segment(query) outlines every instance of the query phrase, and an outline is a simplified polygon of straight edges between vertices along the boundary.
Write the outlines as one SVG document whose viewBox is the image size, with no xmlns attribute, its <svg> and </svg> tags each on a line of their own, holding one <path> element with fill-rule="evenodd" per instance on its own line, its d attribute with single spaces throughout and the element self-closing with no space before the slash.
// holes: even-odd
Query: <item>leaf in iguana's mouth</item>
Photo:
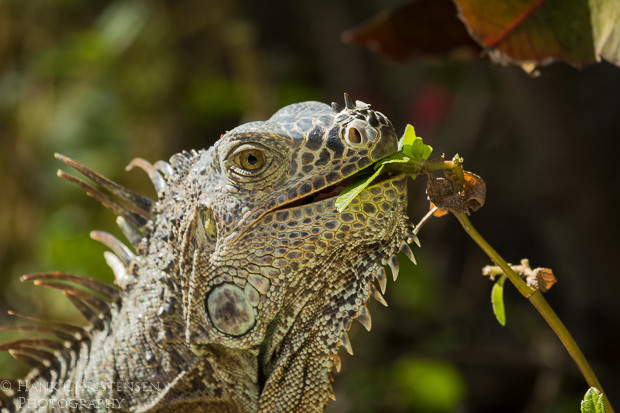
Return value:
<svg viewBox="0 0 620 413">
<path fill-rule="evenodd" d="M 432 152 L 432 147 L 423 143 L 421 138 L 416 136 L 413 126 L 407 125 L 404 133 L 399 142 L 399 151 L 389 156 L 379 160 L 372 165 L 354 175 L 359 177 L 352 184 L 345 188 L 336 201 L 336 207 L 338 212 L 342 212 L 361 192 L 380 176 L 386 175 L 382 173 L 387 165 L 392 164 L 400 164 L 401 170 L 410 176 L 415 179 L 420 163 L 426 161 Z M 370 175 L 366 175 L 366 171 L 374 169 L 374 173 Z"/>
</svg>

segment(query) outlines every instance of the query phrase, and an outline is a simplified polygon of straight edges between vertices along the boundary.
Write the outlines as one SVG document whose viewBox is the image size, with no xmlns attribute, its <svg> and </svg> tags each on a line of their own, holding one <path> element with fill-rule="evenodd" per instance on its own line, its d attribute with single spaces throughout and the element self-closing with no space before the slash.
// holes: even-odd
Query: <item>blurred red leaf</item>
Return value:
<svg viewBox="0 0 620 413">
<path fill-rule="evenodd" d="M 531 68 L 536 64 L 546 64 L 556 60 L 562 61 L 580 68 L 597 61 L 602 57 L 616 64 L 620 64 L 620 5 L 614 0 L 575 0 L 567 1 L 535 0 L 508 0 L 493 2 L 482 0 L 455 0 L 460 13 L 460 17 L 466 24 L 472 36 L 481 46 L 490 51 L 491 56 L 495 61 L 519 64 L 526 69 Z"/>
<path fill-rule="evenodd" d="M 474 50 L 485 50 L 493 61 L 500 63 L 514 63 L 531 72 L 536 66 L 559 60 L 580 68 L 603 59 L 620 66 L 620 3 L 616 0 L 506 0 L 498 1 L 476 0 L 420 0 L 391 11 L 384 11 L 368 21 L 344 33 L 342 38 L 346 42 L 366 47 L 387 57 L 400 60 L 416 55 L 431 55 L 448 52 L 464 47 Z M 457 22 L 455 4 L 458 10 L 458 16 L 466 26 Z"/>
<path fill-rule="evenodd" d="M 342 38 L 344 42 L 366 47 L 386 57 L 398 60 L 403 60 L 413 55 L 433 55 L 452 51 L 461 48 L 467 48 L 477 52 L 482 49 L 472 40 L 464 26 L 457 20 L 457 9 L 451 0 L 419 0 L 393 10 L 384 10 L 369 20 L 343 33 Z"/>
</svg>

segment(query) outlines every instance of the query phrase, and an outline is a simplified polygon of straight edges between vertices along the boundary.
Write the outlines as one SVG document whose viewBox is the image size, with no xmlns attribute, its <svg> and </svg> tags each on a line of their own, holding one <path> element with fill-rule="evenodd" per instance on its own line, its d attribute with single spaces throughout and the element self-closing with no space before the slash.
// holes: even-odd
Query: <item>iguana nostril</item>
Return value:
<svg viewBox="0 0 620 413">
<path fill-rule="evenodd" d="M 244 334 L 251 330 L 254 326 L 256 321 L 256 316 L 255 311 L 243 290 L 235 284 L 225 283 L 214 288 L 208 295 L 205 301 L 206 310 L 209 317 L 215 328 L 226 335 L 235 336 L 239 336 Z"/>
<path fill-rule="evenodd" d="M 355 144 L 359 144 L 363 141 L 362 140 L 361 134 L 356 128 L 352 127 L 348 129 L 347 134 L 347 139 L 350 143 Z"/>
</svg>

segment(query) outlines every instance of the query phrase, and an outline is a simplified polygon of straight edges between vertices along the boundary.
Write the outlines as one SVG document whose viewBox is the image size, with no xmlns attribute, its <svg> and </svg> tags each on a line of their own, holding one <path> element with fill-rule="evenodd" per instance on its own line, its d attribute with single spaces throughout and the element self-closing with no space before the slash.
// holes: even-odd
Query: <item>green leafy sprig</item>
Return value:
<svg viewBox="0 0 620 413">
<path fill-rule="evenodd" d="M 425 163 L 429 157 L 432 151 L 432 147 L 423 143 L 423 140 L 415 135 L 415 131 L 413 125 L 407 125 L 405 131 L 398 144 L 399 151 L 394 154 L 375 162 L 370 168 L 374 171 L 372 174 L 364 176 L 364 171 L 362 171 L 362 177 L 347 187 L 336 200 L 336 209 L 341 212 L 367 187 L 384 171 L 388 165 L 392 170 L 396 170 L 407 173 L 413 180 L 422 171 Z"/>
</svg>

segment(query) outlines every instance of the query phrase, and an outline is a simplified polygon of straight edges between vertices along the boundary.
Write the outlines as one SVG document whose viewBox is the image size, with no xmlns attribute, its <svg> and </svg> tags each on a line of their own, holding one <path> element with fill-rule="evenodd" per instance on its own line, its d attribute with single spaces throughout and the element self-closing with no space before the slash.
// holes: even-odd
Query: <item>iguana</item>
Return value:
<svg viewBox="0 0 620 413">
<path fill-rule="evenodd" d="M 25 380 L 4 380 L 0 397 L 0 412 L 29 411 L 240 412 L 322 412 L 332 394 L 333 373 L 340 370 L 339 347 L 353 354 L 347 332 L 355 319 L 370 331 L 371 321 L 367 306 L 370 296 L 385 304 L 386 264 L 396 278 L 398 267 L 397 252 L 413 257 L 408 241 L 417 240 L 406 214 L 406 182 L 403 174 L 385 173 L 363 192 L 340 214 L 335 207 L 335 199 L 359 171 L 398 150 L 398 140 L 390 120 L 364 103 L 345 96 L 345 106 L 309 102 L 287 105 L 266 121 L 249 122 L 227 132 L 209 149 L 175 154 L 169 162 L 134 159 L 128 168 L 138 167 L 147 172 L 158 194 L 155 201 L 131 191 L 62 155 L 56 156 L 103 188 L 108 194 L 60 170 L 58 175 L 79 185 L 118 216 L 117 223 L 136 252 L 107 232 L 93 231 L 90 236 L 112 249 L 103 255 L 115 274 L 115 287 L 81 276 L 65 273 L 30 274 L 22 279 L 60 290 L 91 323 L 86 327 L 44 320 L 12 313 L 37 323 L 3 329 L 35 330 L 47 336 L 2 343 L 0 347 L 33 367 Z"/>
</svg>

